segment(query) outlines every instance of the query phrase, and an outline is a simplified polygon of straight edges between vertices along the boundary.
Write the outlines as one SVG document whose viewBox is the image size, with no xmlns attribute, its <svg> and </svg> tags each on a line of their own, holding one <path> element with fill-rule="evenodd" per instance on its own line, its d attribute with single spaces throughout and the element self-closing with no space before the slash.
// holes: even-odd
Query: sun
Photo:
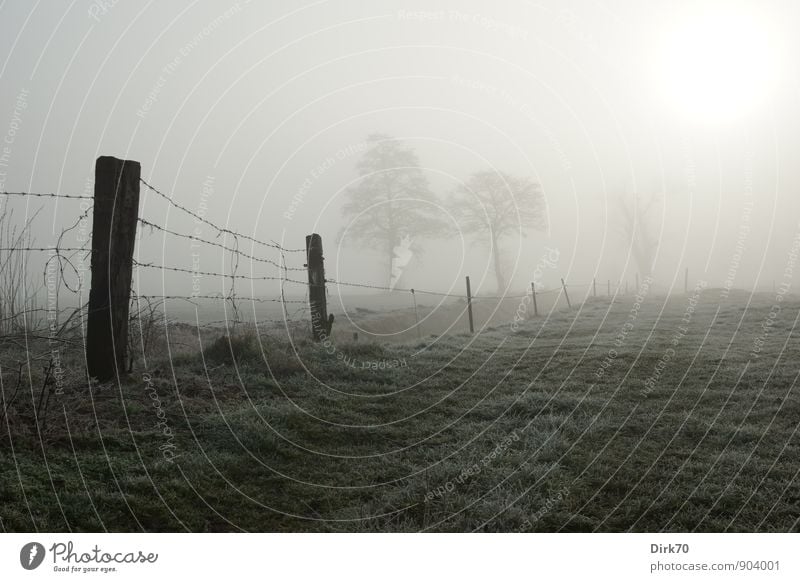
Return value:
<svg viewBox="0 0 800 582">
<path fill-rule="evenodd" d="M 770 29 L 756 15 L 736 12 L 722 4 L 718 9 L 687 14 L 665 35 L 654 71 L 658 79 L 658 91 L 666 101 L 684 115 L 698 122 L 717 123 L 740 119 L 766 103 L 773 85 L 777 69 L 776 54 Z"/>
</svg>

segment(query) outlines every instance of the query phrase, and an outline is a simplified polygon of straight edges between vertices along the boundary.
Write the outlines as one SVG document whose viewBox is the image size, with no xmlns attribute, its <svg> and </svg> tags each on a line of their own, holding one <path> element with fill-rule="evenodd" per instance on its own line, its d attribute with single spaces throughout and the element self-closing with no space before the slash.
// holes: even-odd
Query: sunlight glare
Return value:
<svg viewBox="0 0 800 582">
<path fill-rule="evenodd" d="M 693 14 L 673 29 L 666 37 L 656 69 L 659 79 L 659 88 L 662 98 L 684 115 L 698 122 L 717 123 L 739 119 L 765 103 L 773 84 L 777 68 L 776 57 L 767 28 L 764 23 L 753 15 L 733 12 L 728 8 L 722 7 L 716 10 Z"/>
</svg>

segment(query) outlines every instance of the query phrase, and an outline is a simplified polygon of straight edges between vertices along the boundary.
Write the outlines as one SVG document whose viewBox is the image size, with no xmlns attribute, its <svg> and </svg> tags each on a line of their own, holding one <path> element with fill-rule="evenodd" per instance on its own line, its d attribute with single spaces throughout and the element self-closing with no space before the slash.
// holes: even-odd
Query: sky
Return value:
<svg viewBox="0 0 800 582">
<path fill-rule="evenodd" d="M 328 276 L 346 280 L 382 284 L 381 256 L 370 245 L 336 244 L 345 221 L 341 212 L 368 134 L 389 133 L 415 149 L 434 192 L 444 199 L 473 172 L 493 169 L 539 182 L 546 201 L 548 229 L 502 242 L 513 289 L 526 288 L 543 256 L 559 258 L 541 274 L 543 287 L 566 281 L 633 281 L 637 270 L 624 236 L 620 205 L 652 201 L 645 228 L 659 241 L 652 274 L 660 286 L 682 291 L 687 267 L 691 283 L 703 280 L 712 286 L 767 287 L 783 280 L 800 227 L 800 170 L 796 161 L 800 137 L 797 76 L 800 47 L 792 26 L 800 20 L 800 6 L 792 2 L 557 1 L 301 2 L 145 2 L 116 1 L 0 2 L 0 190 L 91 194 L 95 159 L 103 154 L 141 162 L 143 178 L 182 205 L 236 231 L 299 248 L 309 232 L 323 235 Z M 471 238 L 451 234 L 421 242 L 403 280 L 415 287 L 461 291 L 465 274 L 480 292 L 494 291 L 490 252 Z M 144 231 L 137 247 L 138 261 L 192 268 L 191 244 Z M 14 220 L 41 209 L 34 228 L 38 241 L 47 242 L 74 221 L 78 207 L 62 200 L 55 206 L 24 199 Z M 192 222 L 143 189 L 140 216 L 177 230 L 193 228 Z M 178 274 L 142 274 L 144 287 L 186 291 L 191 282 Z M 203 252 L 204 271 L 231 269 L 223 253 Z M 225 282 L 203 280 L 204 290 L 217 291 Z"/>
</svg>

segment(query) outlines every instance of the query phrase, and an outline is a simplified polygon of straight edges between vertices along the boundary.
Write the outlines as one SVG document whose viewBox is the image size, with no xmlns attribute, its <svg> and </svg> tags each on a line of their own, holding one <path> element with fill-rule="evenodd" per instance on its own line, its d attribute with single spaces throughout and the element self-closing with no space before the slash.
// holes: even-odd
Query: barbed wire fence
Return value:
<svg viewBox="0 0 800 582">
<path fill-rule="evenodd" d="M 32 225 L 43 209 L 34 210 L 24 221 L 18 223 L 15 219 L 15 211 L 7 202 L 10 197 L 26 197 L 77 200 L 92 199 L 86 196 L 50 193 L 0 192 L 0 296 L 0 337 L 11 339 L 24 332 L 31 334 L 49 333 L 53 341 L 63 337 L 65 326 L 75 320 L 75 314 L 86 306 L 61 308 L 58 303 L 58 290 L 62 285 L 70 291 L 76 291 L 66 276 L 67 270 L 79 276 L 79 271 L 75 264 L 76 256 L 87 251 L 86 242 L 80 246 L 67 246 L 63 244 L 64 235 L 76 227 L 91 211 L 91 205 L 81 213 L 74 224 L 62 230 L 53 246 L 43 246 L 36 243 L 32 234 Z M 37 288 L 28 275 L 28 253 L 48 253 L 43 269 L 41 287 Z M 43 287 L 54 300 L 49 300 L 46 307 L 39 307 L 39 292 Z"/>
<path fill-rule="evenodd" d="M 177 202 L 174 197 L 139 177 L 139 164 L 105 157 L 98 159 L 94 196 L 58 193 L 0 192 L 0 197 L 7 199 L 12 197 L 80 201 L 82 210 L 72 224 L 62 230 L 53 246 L 39 245 L 31 238 L 30 227 L 38 211 L 18 227 L 11 227 L 11 210 L 3 204 L 0 217 L 0 335 L 9 338 L 20 332 L 73 342 L 65 332 L 88 323 L 87 336 L 91 335 L 91 320 L 105 313 L 106 323 L 119 311 L 127 322 L 136 320 L 141 341 L 147 344 L 156 314 L 161 315 L 167 302 L 184 301 L 198 309 L 200 300 L 220 300 L 226 305 L 226 318 L 198 324 L 208 328 L 222 325 L 232 330 L 245 321 L 241 316 L 241 304 L 272 304 L 279 307 L 285 321 L 305 319 L 317 339 L 331 333 L 332 317 L 327 315 L 326 299 L 329 287 L 369 290 L 408 295 L 419 327 L 417 296 L 422 295 L 464 301 L 461 315 L 468 314 L 470 332 L 474 332 L 472 306 L 475 301 L 532 301 L 537 316 L 536 297 L 554 294 L 553 304 L 563 301 L 571 308 L 569 290 L 585 290 L 583 301 L 590 297 L 623 295 L 622 282 L 606 281 L 606 293 L 598 292 L 597 281 L 567 284 L 562 278 L 560 287 L 538 288 L 533 284 L 527 293 L 494 295 L 472 293 L 467 276 L 465 293 L 380 285 L 325 277 L 319 235 L 308 235 L 305 248 L 288 248 L 273 240 L 264 240 L 221 225 Z M 194 263 L 191 267 L 141 259 L 141 240 L 148 234 L 160 234 L 165 240 L 176 239 L 189 241 L 193 249 L 216 249 L 227 256 L 228 268 L 219 270 L 202 269 Z M 215 294 L 194 289 L 191 294 L 140 292 L 141 272 L 145 271 L 189 275 L 194 280 L 203 277 L 220 279 L 223 289 Z M 147 196 L 153 196 L 198 225 L 209 227 L 213 234 L 204 236 L 200 227 L 189 232 L 159 223 L 155 218 L 139 216 L 140 186 Z M 43 284 L 47 291 L 47 307 L 42 307 L 29 298 L 24 277 L 28 253 L 46 253 Z M 108 280 L 122 264 L 122 275 L 127 269 L 127 289 L 115 306 L 112 298 L 99 297 L 95 292 L 98 277 L 96 262 L 108 266 Z M 280 290 L 272 296 L 239 294 L 236 283 L 241 281 L 277 283 Z M 88 301 L 84 301 L 86 261 L 91 257 L 92 285 Z M 66 307 L 59 306 L 59 293 L 63 288 L 77 298 L 77 305 Z M 319 265 L 309 259 L 312 236 L 319 240 Z M 124 237 L 131 237 L 128 257 L 115 256 Z M 76 239 L 80 245 L 66 243 L 67 236 L 79 227 L 86 232 Z M 240 272 L 242 261 L 251 263 L 250 273 Z M 134 201 L 131 212 L 124 209 L 126 196 Z M 98 184 L 105 184 L 104 196 L 98 196 Z M 110 286 L 99 289 L 111 296 Z M 317 329 L 316 320 L 324 320 L 325 324 Z M 287 287 L 299 290 L 287 295 Z M 87 337 L 84 349 L 92 349 Z M 86 229 L 91 214 L 92 230 Z M 127 175 L 131 168 L 136 169 L 133 176 Z"/>
<path fill-rule="evenodd" d="M 182 232 L 157 224 L 153 221 L 140 217 L 136 218 L 138 224 L 153 231 L 159 231 L 166 237 L 174 237 L 189 241 L 198 248 L 205 246 L 218 249 L 228 254 L 228 261 L 231 266 L 229 272 L 213 271 L 194 266 L 188 267 L 150 262 L 144 262 L 134 257 L 132 264 L 134 269 L 187 274 L 193 277 L 212 277 L 228 282 L 228 290 L 215 294 L 194 292 L 189 295 L 167 294 L 160 295 L 148 294 L 137 295 L 138 299 L 157 300 L 182 300 L 192 303 L 201 299 L 221 299 L 228 303 L 232 311 L 233 317 L 219 321 L 229 327 L 234 327 L 242 321 L 238 303 L 274 303 L 283 305 L 285 314 L 287 304 L 303 304 L 306 300 L 286 298 L 285 285 L 307 286 L 307 282 L 297 277 L 295 273 L 306 272 L 306 266 L 288 265 L 287 255 L 305 254 L 305 248 L 287 248 L 274 241 L 266 241 L 219 225 L 176 202 L 173 197 L 154 187 L 145 180 L 140 179 L 140 183 L 150 192 L 166 202 L 169 206 L 188 216 L 197 223 L 209 226 L 216 232 L 216 240 L 193 233 Z M 269 281 L 280 283 L 280 293 L 274 297 L 243 296 L 237 293 L 236 281 L 264 282 Z M 279 274 L 251 274 L 239 273 L 240 258 L 259 265 L 276 268 Z M 279 253 L 276 259 L 241 250 L 240 241 L 250 242 L 252 246 Z"/>
</svg>

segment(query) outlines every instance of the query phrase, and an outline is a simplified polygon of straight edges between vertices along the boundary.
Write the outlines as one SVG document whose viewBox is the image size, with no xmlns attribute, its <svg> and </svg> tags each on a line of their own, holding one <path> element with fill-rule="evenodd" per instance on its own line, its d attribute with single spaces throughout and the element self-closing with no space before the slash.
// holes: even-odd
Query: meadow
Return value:
<svg viewBox="0 0 800 582">
<path fill-rule="evenodd" d="M 800 514 L 797 367 L 799 299 L 787 294 L 776 312 L 774 295 L 698 288 L 686 295 L 597 298 L 571 308 L 548 305 L 539 317 L 513 322 L 516 305 L 504 306 L 474 334 L 465 333 L 461 304 L 445 305 L 458 325 L 426 328 L 421 339 L 408 333 L 383 341 L 353 336 L 343 317 L 332 343 L 317 345 L 298 332 L 288 336 L 245 325 L 229 338 L 222 330 L 172 323 L 121 383 L 86 385 L 80 348 L 63 353 L 59 382 L 47 381 L 41 365 L 14 366 L 15 359 L 24 359 L 23 345 L 5 342 L 0 353 L 4 418 L 0 440 L 0 526 L 2 531 L 439 531 L 563 532 L 567 531 L 797 531 Z M 383 316 L 371 312 L 368 324 L 408 322 L 409 312 Z M 50 402 L 44 414 L 37 412 L 43 385 Z"/>
</svg>

